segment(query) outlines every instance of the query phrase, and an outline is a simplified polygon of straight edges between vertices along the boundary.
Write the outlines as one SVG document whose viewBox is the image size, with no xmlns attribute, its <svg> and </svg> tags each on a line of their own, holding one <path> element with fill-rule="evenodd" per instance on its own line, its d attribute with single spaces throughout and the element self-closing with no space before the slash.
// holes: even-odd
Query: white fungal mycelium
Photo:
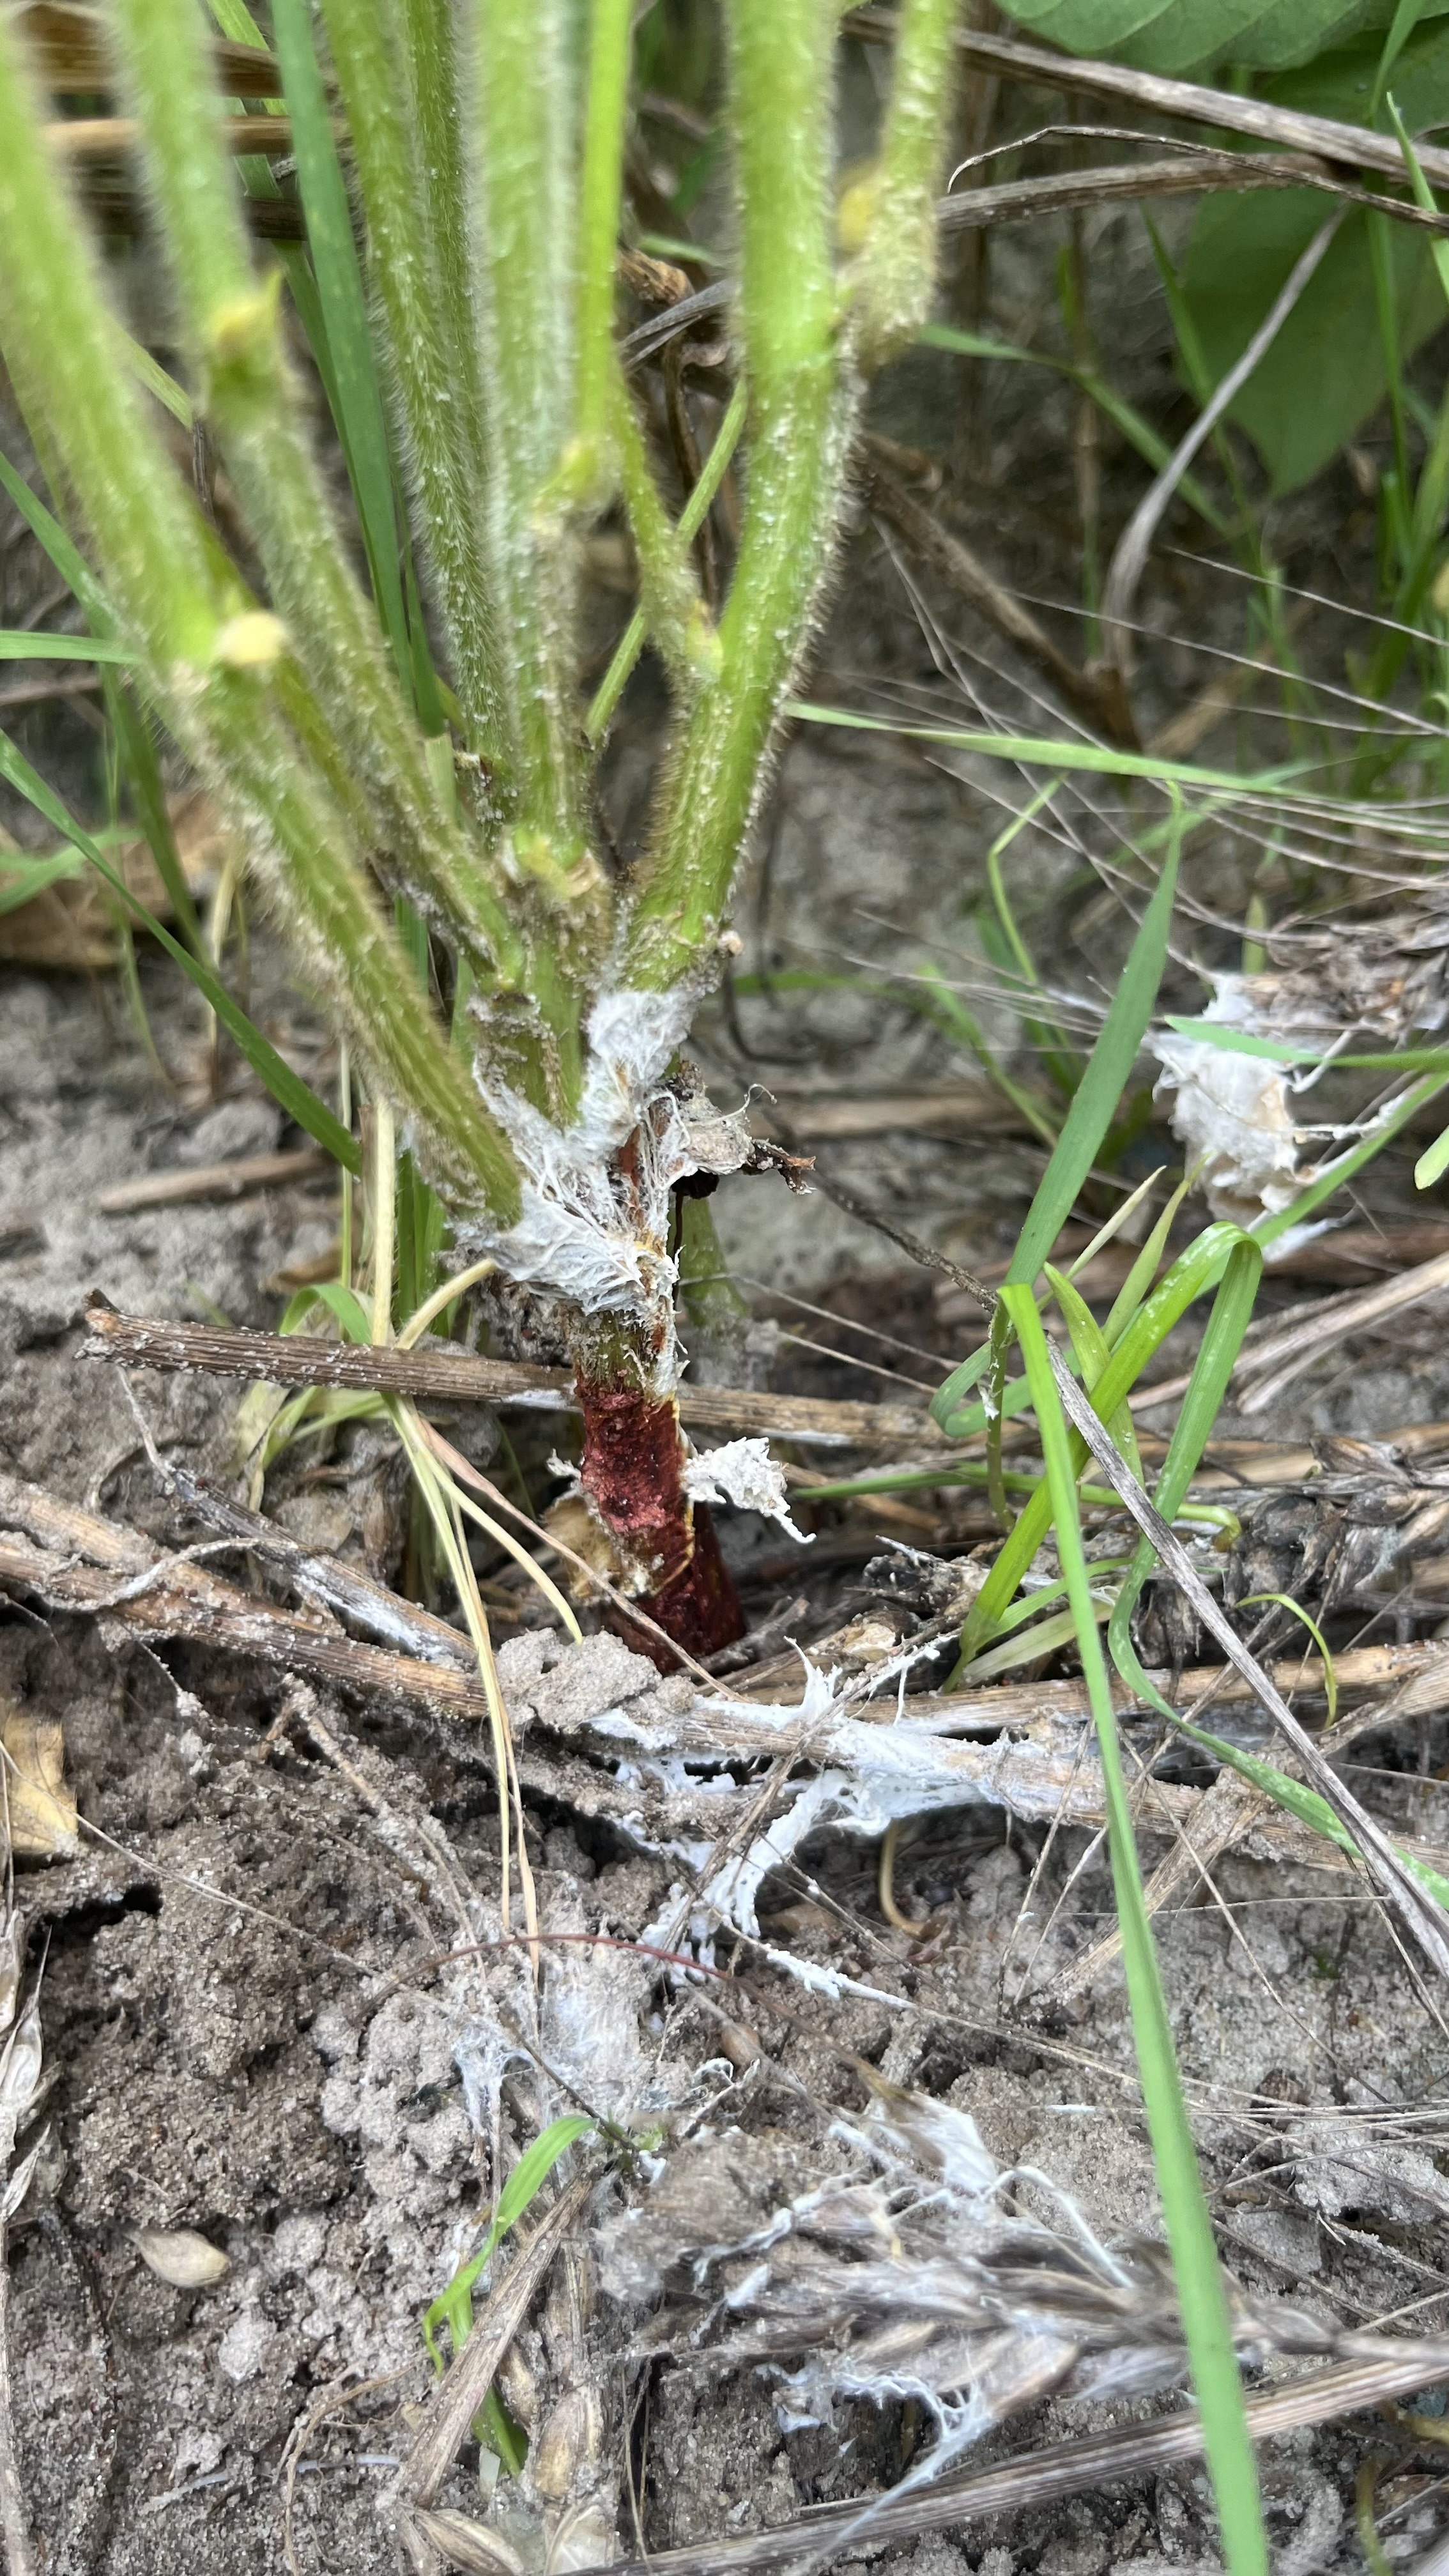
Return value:
<svg viewBox="0 0 1449 2576">
<path fill-rule="evenodd" d="M 783 1470 L 763 1437 L 742 1437 L 687 1459 L 684 1472 L 685 1489 L 691 1500 L 717 1504 L 723 1503 L 776 1520 L 800 1545 L 811 1544 L 810 1534 L 800 1531 L 790 1515 Z"/>
<path fill-rule="evenodd" d="M 667 1250 L 671 1191 L 698 1172 L 718 1176 L 758 1166 L 769 1153 L 750 1133 L 742 1114 L 718 1111 L 686 1070 L 669 1078 L 698 998 L 692 986 L 680 985 L 663 994 L 619 987 L 601 992 L 587 1019 L 587 1068 L 578 1113 L 564 1129 L 480 1066 L 477 1076 L 484 1098 L 507 1132 L 522 1174 L 522 1212 L 513 1226 L 490 1236 L 474 1224 L 468 1239 L 494 1251 L 507 1275 L 568 1300 L 585 1314 L 633 1312 L 671 1324 L 678 1266 Z M 615 1162 L 620 1147 L 633 1138 L 627 1175 Z M 673 1351 L 672 1328 L 660 1334 L 660 1348 Z"/>
</svg>

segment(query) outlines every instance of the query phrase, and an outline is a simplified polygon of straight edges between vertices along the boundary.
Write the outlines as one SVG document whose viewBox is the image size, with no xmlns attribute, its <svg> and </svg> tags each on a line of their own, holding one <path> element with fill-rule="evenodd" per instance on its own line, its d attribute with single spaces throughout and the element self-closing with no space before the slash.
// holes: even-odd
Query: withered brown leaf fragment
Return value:
<svg viewBox="0 0 1449 2576">
<path fill-rule="evenodd" d="M 16 1857 L 50 1859 L 72 1857 L 78 1848 L 78 1821 L 74 1798 L 65 1781 L 62 1724 L 9 1709 L 0 1714 L 0 1743 L 3 1747 L 4 1788 L 0 1822 L 8 1826 L 9 1849 Z"/>
</svg>

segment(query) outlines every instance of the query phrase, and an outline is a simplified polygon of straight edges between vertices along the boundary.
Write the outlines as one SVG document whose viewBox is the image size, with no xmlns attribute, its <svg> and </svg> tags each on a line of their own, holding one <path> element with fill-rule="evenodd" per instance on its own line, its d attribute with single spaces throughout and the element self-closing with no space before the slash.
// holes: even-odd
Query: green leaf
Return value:
<svg viewBox="0 0 1449 2576">
<path fill-rule="evenodd" d="M 1395 0 L 1013 0 L 1011 16 L 1018 25 L 1072 53 L 1120 58 L 1144 70 L 1177 75 L 1201 73 L 1225 62 L 1271 70 L 1309 62 L 1367 29 L 1387 30 L 1395 16 Z M 1445 0 L 1421 14 L 1443 15 Z M 1377 36 L 1372 49 L 1375 67 L 1382 48 Z"/>
<path fill-rule="evenodd" d="M 1177 1516 L 1206 1445 L 1211 1439 L 1252 1312 L 1263 1268 L 1262 1251 L 1252 1238 L 1240 1234 L 1230 1251 L 1153 1496 L 1158 1511 L 1169 1523 Z M 1108 1636 L 1112 1653 L 1125 1677 L 1134 1680 L 1140 1669 L 1130 1639 L 1130 1618 L 1157 1557 L 1149 1539 L 1140 1540 L 1130 1571 L 1120 1593 Z"/>
<path fill-rule="evenodd" d="M 1449 1084 L 1449 1072 L 1433 1071 L 1405 1089 L 1350 1150 L 1322 1168 L 1317 1176 L 1284 1211 L 1256 1220 L 1251 1230 L 1253 1240 L 1265 1249 L 1291 1228 L 1303 1222 L 1350 1180 L 1371 1159 Z"/>
<path fill-rule="evenodd" d="M 1045 1338 L 1029 1287 L 1011 1284 L 1001 1292 L 1020 1341 L 1041 1437 L 1050 1507 L 1095 1725 L 1103 1774 L 1110 1858 L 1137 2059 L 1159 2189 L 1229 2576 L 1267 2576 L 1268 2562 L 1253 2453 L 1234 2348 L 1229 2307 L 1192 2140 L 1135 1845 L 1111 1693 L 1081 1537 L 1072 1449 Z"/>
<path fill-rule="evenodd" d="M 1097 1386 L 1110 1362 L 1112 1348 L 1077 1288 L 1049 1263 L 1044 1265 L 1044 1273 L 1068 1326 L 1072 1346 L 1084 1385 L 1090 1392 Z M 1113 1440 L 1141 1479 L 1141 1463 L 1130 1408 L 1124 1398 L 1108 1424 Z"/>
<path fill-rule="evenodd" d="M 27 482 L 0 451 L 0 484 L 22 515 L 51 562 L 82 605 L 95 637 L 109 637 L 115 622 L 101 589 L 73 541 Z"/>
<path fill-rule="evenodd" d="M 1182 1254 L 1127 1326 L 1091 1394 L 1093 1406 L 1104 1423 L 1109 1423 L 1150 1360 L 1190 1304 L 1230 1266 L 1234 1252 L 1245 1245 L 1255 1261 L 1262 1265 L 1256 1245 L 1237 1226 L 1224 1222 L 1208 1226 Z M 1000 1550 L 962 1629 L 962 1658 L 946 1687 L 955 1688 L 975 1649 L 994 1632 L 995 1623 L 1010 1602 L 1047 1533 L 1052 1517 L 1049 1491 L 1044 1479 L 1037 1487 Z M 1073 1450 L 1078 1474 L 1087 1461 L 1087 1448 L 1073 1432 Z M 964 1436 L 960 1416 L 944 1423 L 949 1436 Z M 1003 1413 L 1025 1408 L 1008 1394 Z"/>
<path fill-rule="evenodd" d="M 568 2114 L 554 2120 L 526 2150 L 511 2173 L 498 2200 L 489 2237 L 490 2250 L 525 2213 L 566 2150 L 587 2135 L 596 2123 L 585 2114 Z"/>
<path fill-rule="evenodd" d="M 1151 1020 L 1167 952 L 1181 847 L 1181 809 L 1156 886 L 1135 936 L 1117 990 L 1077 1090 L 1060 1137 L 1032 1203 L 1007 1274 L 1011 1283 L 1031 1282 L 1072 1210 L 1115 1116 Z"/>
<path fill-rule="evenodd" d="M 460 2350 L 472 2327 L 472 2292 L 502 2238 L 524 2214 L 563 2154 L 596 2126 L 587 2115 L 570 2114 L 553 2121 L 525 2151 L 509 2177 L 498 2200 L 486 2238 L 478 2253 L 462 2266 L 427 2311 L 422 2323 L 425 2342 L 440 2376 L 444 2365 L 435 2338 L 438 2327 L 447 2324 L 455 2353 Z"/>
<path fill-rule="evenodd" d="M 340 1326 L 345 1339 L 354 1344 L 367 1345 L 372 1340 L 371 1320 L 364 1304 L 352 1289 L 339 1282 L 324 1282 L 311 1285 L 297 1292 L 289 1301 L 278 1328 L 281 1334 L 290 1335 L 299 1332 L 319 1305 L 330 1313 Z"/>
<path fill-rule="evenodd" d="M 963 356 L 1046 367 L 1072 380 L 1117 428 L 1125 440 L 1157 473 L 1168 461 L 1172 448 L 1135 409 L 1097 370 L 950 325 L 930 323 L 916 335 L 918 344 Z M 1216 532 L 1227 535 L 1231 524 L 1190 473 L 1182 476 L 1177 491 Z"/>
<path fill-rule="evenodd" d="M 113 671 L 103 672 L 104 702 L 116 741 L 119 762 L 140 825 L 185 942 L 195 957 L 210 963 L 201 927 L 173 833 L 165 789 L 149 717 Z"/>
<path fill-rule="evenodd" d="M 1326 1045 L 1306 1046 L 1268 1038 L 1233 1028 L 1225 1023 L 1165 1013 L 1164 1024 L 1175 1031 L 1229 1053 L 1236 1053 L 1286 1065 L 1314 1065 L 1325 1061 Z M 1368 1053 L 1333 1052 L 1332 1061 L 1336 1067 L 1380 1070 L 1449 1069 L 1449 1048 L 1404 1048 Z"/>
<path fill-rule="evenodd" d="M 131 890 L 92 837 L 79 826 L 7 734 L 0 732 L 0 776 L 31 803 L 100 874 L 128 911 L 185 970 L 282 1110 L 345 1168 L 360 1174 L 362 1157 L 356 1141 L 324 1103 L 274 1049 L 204 961 L 192 953 L 165 928 Z"/>
<path fill-rule="evenodd" d="M 1296 307 L 1230 409 L 1258 447 L 1277 493 L 1291 492 L 1313 477 L 1355 433 L 1387 391 L 1385 348 L 1378 321 L 1367 214 L 1351 210 Z M 1201 205 L 1183 263 L 1182 290 L 1212 379 L 1219 382 L 1249 342 L 1323 217 L 1323 197 L 1311 191 L 1263 192 L 1249 197 L 1207 199 Z M 1381 47 L 1376 38 L 1262 87 L 1270 102 L 1358 122 L 1368 120 Z M 1386 251 L 1399 356 L 1405 364 L 1443 321 L 1443 295 L 1426 241 L 1395 224 Z M 1408 129 L 1419 132 L 1449 119 L 1449 28 L 1440 18 L 1408 39 L 1395 66 L 1395 98 Z"/>
<path fill-rule="evenodd" d="M 1415 1186 L 1420 1189 L 1428 1188 L 1438 1181 L 1449 1167 L 1449 1128 L 1446 1128 L 1416 1162 L 1414 1173 Z"/>
<path fill-rule="evenodd" d="M 1266 1591 L 1241 1597 L 1234 1606 L 1239 1610 L 1252 1606 L 1271 1604 L 1285 1609 L 1298 1619 L 1311 1636 L 1323 1662 L 1329 1725 L 1334 1724 L 1337 1712 L 1337 1681 L 1334 1659 L 1319 1626 L 1293 1596 L 1281 1592 Z"/>
</svg>

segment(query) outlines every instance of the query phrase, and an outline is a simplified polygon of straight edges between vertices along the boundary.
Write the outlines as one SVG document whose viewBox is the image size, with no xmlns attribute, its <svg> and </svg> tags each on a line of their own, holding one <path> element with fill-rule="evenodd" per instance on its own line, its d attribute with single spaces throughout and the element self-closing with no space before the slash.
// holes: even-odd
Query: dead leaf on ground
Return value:
<svg viewBox="0 0 1449 2576">
<path fill-rule="evenodd" d="M 114 899 L 94 870 L 86 867 L 77 875 L 52 881 L 28 901 L 0 914 L 0 959 L 29 968 L 79 972 L 103 971 L 115 965 L 120 952 L 113 916 Z M 197 788 L 173 799 L 168 810 L 185 881 L 195 892 L 217 875 L 230 852 L 231 841 L 210 794 Z M 144 838 L 118 845 L 110 855 L 132 893 L 163 922 L 170 918 L 170 905 L 156 864 Z"/>
<path fill-rule="evenodd" d="M 59 1722 L 31 1717 L 15 1709 L 5 1712 L 0 1732 L 5 1758 L 4 1791 L 11 1849 L 18 1858 L 57 1858 L 73 1856 L 79 1846 L 75 1801 L 65 1782 L 63 1730 Z"/>
</svg>

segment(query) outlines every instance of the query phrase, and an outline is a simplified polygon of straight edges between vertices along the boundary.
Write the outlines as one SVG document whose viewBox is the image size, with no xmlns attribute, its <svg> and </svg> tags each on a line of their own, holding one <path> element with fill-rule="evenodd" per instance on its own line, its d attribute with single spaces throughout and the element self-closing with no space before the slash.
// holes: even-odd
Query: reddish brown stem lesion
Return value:
<svg viewBox="0 0 1449 2576">
<path fill-rule="evenodd" d="M 578 1384 L 585 1429 L 580 1484 L 591 1513 L 609 1538 L 629 1593 L 654 1622 L 696 1658 L 711 1655 L 743 1634 L 743 1612 L 708 1509 L 692 1502 L 685 1487 L 685 1453 L 676 1398 L 653 1395 L 645 1389 L 598 1382 L 580 1369 Z M 663 1656 L 645 1630 L 628 1627 L 629 1642 L 658 1662 Z"/>
</svg>

